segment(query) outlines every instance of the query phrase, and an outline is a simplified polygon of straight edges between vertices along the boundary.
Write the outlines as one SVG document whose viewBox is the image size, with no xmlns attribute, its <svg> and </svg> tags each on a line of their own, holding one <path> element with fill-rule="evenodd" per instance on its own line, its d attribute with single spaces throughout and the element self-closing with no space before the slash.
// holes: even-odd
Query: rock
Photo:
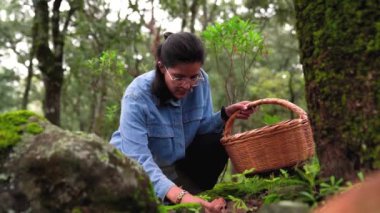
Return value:
<svg viewBox="0 0 380 213">
<path fill-rule="evenodd" d="M 15 143 L 7 157 L 3 156 L 5 164 L 0 179 L 0 212 L 8 212 L 12 211 L 19 212 L 158 212 L 158 205 L 149 179 L 137 163 L 123 156 L 112 147 L 95 135 L 65 131 L 43 120 L 36 121 L 44 130 L 40 133 L 35 135 L 29 134 L 22 134 L 20 142 Z"/>
<path fill-rule="evenodd" d="M 280 202 L 262 206 L 258 212 L 259 213 L 306 213 L 310 212 L 309 208 L 306 204 L 297 202 L 289 201 L 280 201 Z"/>
</svg>

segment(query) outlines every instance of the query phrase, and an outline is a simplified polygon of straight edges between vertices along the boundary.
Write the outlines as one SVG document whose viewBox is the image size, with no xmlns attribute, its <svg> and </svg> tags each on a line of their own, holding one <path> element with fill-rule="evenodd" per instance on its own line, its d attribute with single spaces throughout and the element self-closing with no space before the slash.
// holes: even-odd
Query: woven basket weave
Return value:
<svg viewBox="0 0 380 213">
<path fill-rule="evenodd" d="M 245 132 L 231 135 L 232 129 L 237 112 L 230 117 L 225 126 L 223 137 L 221 141 L 227 152 L 236 171 L 240 173 L 253 168 L 255 173 L 267 172 L 273 170 L 291 166 L 298 164 L 313 156 L 315 151 L 312 132 L 306 112 L 299 107 L 292 103 L 282 99 L 269 98 L 255 101 L 249 103 L 247 107 L 253 107 L 265 104 L 275 104 L 286 108 L 296 113 L 300 118 L 284 121 L 271 125 Z"/>
</svg>

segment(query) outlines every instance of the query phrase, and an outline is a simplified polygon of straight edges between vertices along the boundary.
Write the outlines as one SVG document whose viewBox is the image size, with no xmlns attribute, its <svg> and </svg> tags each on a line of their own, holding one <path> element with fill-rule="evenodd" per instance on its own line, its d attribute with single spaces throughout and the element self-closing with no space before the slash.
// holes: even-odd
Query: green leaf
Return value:
<svg viewBox="0 0 380 213">
<path fill-rule="evenodd" d="M 365 178 L 364 175 L 364 173 L 360 171 L 360 172 L 357 173 L 357 175 L 360 181 L 363 182 Z"/>
</svg>

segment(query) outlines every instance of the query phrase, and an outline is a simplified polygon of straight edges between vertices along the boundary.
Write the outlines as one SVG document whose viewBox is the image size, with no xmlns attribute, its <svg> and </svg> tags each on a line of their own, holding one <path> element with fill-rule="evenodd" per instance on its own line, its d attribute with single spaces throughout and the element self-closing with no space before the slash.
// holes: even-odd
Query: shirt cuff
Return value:
<svg viewBox="0 0 380 213">
<path fill-rule="evenodd" d="M 223 120 L 221 116 L 221 112 L 220 111 L 215 113 L 214 114 L 214 119 L 215 117 L 214 121 L 217 123 L 215 124 L 218 130 L 217 132 L 223 132 L 224 128 L 225 121 Z"/>
<path fill-rule="evenodd" d="M 157 186 L 156 190 L 155 190 L 157 195 L 160 199 L 163 202 L 165 198 L 167 193 L 168 193 L 169 189 L 175 185 L 172 181 L 165 177 L 166 178 L 161 179 L 159 183 Z"/>
</svg>

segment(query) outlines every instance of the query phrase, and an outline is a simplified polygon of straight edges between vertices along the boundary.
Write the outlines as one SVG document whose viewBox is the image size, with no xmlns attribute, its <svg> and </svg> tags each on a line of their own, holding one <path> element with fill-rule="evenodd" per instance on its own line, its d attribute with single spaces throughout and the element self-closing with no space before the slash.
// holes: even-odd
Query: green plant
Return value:
<svg viewBox="0 0 380 213">
<path fill-rule="evenodd" d="M 318 201 L 317 184 L 318 182 L 317 177 L 320 171 L 320 166 L 317 158 L 315 157 L 314 157 L 307 163 L 301 168 L 303 169 L 296 168 L 297 174 L 299 175 L 300 179 L 304 181 L 305 182 L 307 186 L 307 190 L 299 192 L 301 199 L 302 200 L 314 206 L 316 205 Z"/>
<path fill-rule="evenodd" d="M 320 195 L 324 197 L 335 194 L 336 193 L 340 191 L 341 191 L 342 187 L 343 179 L 341 178 L 338 180 L 336 180 L 335 176 L 331 176 L 329 180 L 329 182 L 324 182 L 320 183 Z"/>
<path fill-rule="evenodd" d="M 233 182 L 242 183 L 246 182 L 247 181 L 248 181 L 247 175 L 252 174 L 254 170 L 254 168 L 248 170 L 246 170 L 242 173 L 237 173 L 232 175 L 232 178 L 231 178 Z"/>
<path fill-rule="evenodd" d="M 281 172 L 282 177 L 287 178 L 289 178 L 289 174 L 286 170 L 280 169 L 280 174 Z"/>
<path fill-rule="evenodd" d="M 255 210 L 253 208 L 249 208 L 243 200 L 239 198 L 235 197 L 231 195 L 229 195 L 228 198 L 229 199 L 233 202 L 233 205 L 234 211 L 240 210 L 244 210 L 246 212 Z"/>
<path fill-rule="evenodd" d="M 168 213 L 183 212 L 200 213 L 202 209 L 202 207 L 200 204 L 196 203 L 185 203 L 185 204 L 167 205 L 163 205 L 159 206 L 159 212 L 162 213 Z"/>
<path fill-rule="evenodd" d="M 319 201 L 331 195 L 338 193 L 344 189 L 343 184 L 343 179 L 341 178 L 337 180 L 333 175 L 326 181 L 318 179 L 318 177 L 320 170 L 320 166 L 317 158 L 313 158 L 311 161 L 303 166 L 302 169 L 296 169 L 297 172 L 301 180 L 303 180 L 306 184 L 308 186 L 306 190 L 299 192 L 301 200 L 313 206 L 317 205 Z M 349 183 L 348 186 L 349 188 Z"/>
<path fill-rule="evenodd" d="M 266 123 L 264 124 L 269 125 L 277 123 L 282 120 L 281 119 L 279 116 L 273 115 L 265 114 L 263 118 L 263 123 Z"/>
<path fill-rule="evenodd" d="M 281 196 L 279 194 L 275 193 L 270 193 L 272 194 L 267 194 L 269 195 L 265 196 L 263 200 L 264 200 L 264 204 L 268 204 L 277 202 L 281 200 Z"/>
<path fill-rule="evenodd" d="M 311 202 L 312 206 L 315 206 L 316 205 L 318 201 L 317 202 L 317 197 L 315 193 L 313 192 L 315 191 L 301 191 L 299 194 L 301 195 L 301 199 L 302 201 L 310 204 Z"/>
<path fill-rule="evenodd" d="M 224 89 L 227 95 L 227 99 L 229 103 L 233 103 L 238 99 L 242 99 L 246 91 L 249 82 L 252 78 L 253 73 L 251 69 L 257 60 L 259 55 L 261 55 L 264 45 L 262 34 L 257 29 L 256 25 L 249 21 L 245 21 L 236 16 L 225 22 L 220 23 L 207 27 L 202 35 L 208 45 L 206 45 L 210 48 L 209 52 L 215 57 L 216 66 L 216 70 L 223 79 L 224 81 Z M 240 67 L 240 69 L 236 71 L 236 67 Z"/>
<path fill-rule="evenodd" d="M 297 173 L 301 176 L 299 177 L 303 178 L 308 183 L 311 188 L 315 189 L 316 183 L 317 183 L 317 179 L 316 179 L 320 171 L 320 167 L 318 159 L 315 157 L 311 159 L 310 163 L 306 163 L 302 168 L 304 169 L 302 170 L 296 168 Z"/>
<path fill-rule="evenodd" d="M 360 172 L 357 173 L 357 175 L 360 181 L 363 182 L 365 178 L 364 175 L 364 173 L 360 171 Z"/>
</svg>

